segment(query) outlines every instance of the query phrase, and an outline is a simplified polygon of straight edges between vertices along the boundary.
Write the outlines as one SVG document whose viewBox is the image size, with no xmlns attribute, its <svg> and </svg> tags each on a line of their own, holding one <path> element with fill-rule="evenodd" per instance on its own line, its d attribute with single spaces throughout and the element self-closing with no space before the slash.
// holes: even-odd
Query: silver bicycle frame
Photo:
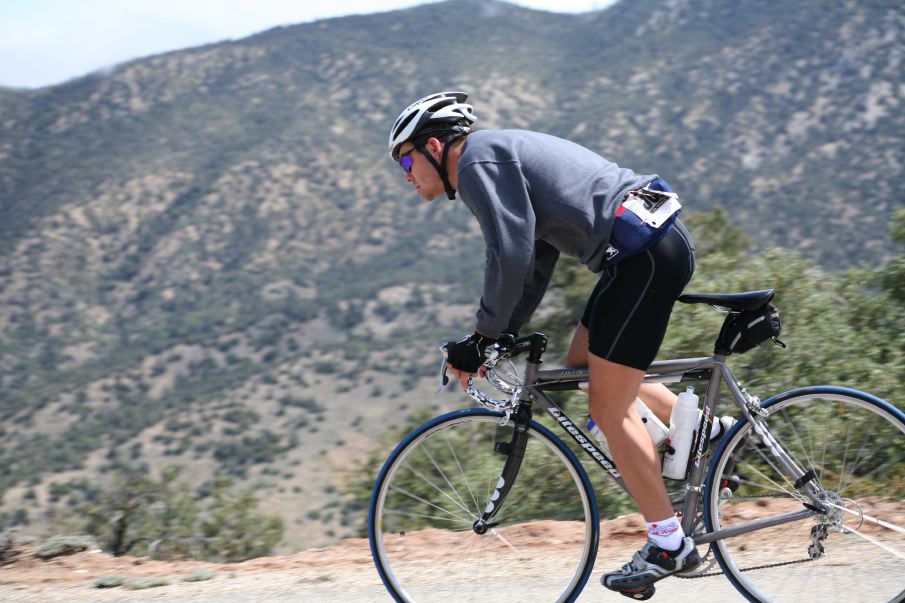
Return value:
<svg viewBox="0 0 905 603">
<path fill-rule="evenodd" d="M 742 414 L 752 426 L 753 433 L 760 437 L 794 483 L 803 481 L 803 491 L 813 503 L 802 510 L 753 521 L 711 533 L 693 533 L 696 512 L 700 504 L 708 468 L 704 461 L 710 442 L 708 429 L 698 429 L 696 438 L 692 445 L 692 459 L 685 492 L 682 521 L 683 530 L 694 537 L 696 544 L 705 544 L 765 528 L 805 519 L 825 510 L 818 498 L 819 489 L 806 479 L 806 470 L 798 466 L 775 439 L 763 421 L 768 413 L 760 407 L 760 400 L 746 392 L 725 363 L 726 356 L 717 355 L 710 357 L 656 361 L 650 366 L 644 379 L 644 383 L 673 383 L 706 380 L 707 384 L 702 413 L 702 424 L 711 425 L 714 417 L 721 383 L 725 383 Z M 519 403 L 539 403 L 575 442 L 587 454 L 627 492 L 626 486 L 613 461 L 544 391 L 576 391 L 580 383 L 589 381 L 589 369 L 562 369 L 540 370 L 540 364 L 527 361 L 525 368 L 525 380 L 509 400 L 492 400 L 471 385 L 468 393 L 482 404 L 496 410 Z"/>
</svg>

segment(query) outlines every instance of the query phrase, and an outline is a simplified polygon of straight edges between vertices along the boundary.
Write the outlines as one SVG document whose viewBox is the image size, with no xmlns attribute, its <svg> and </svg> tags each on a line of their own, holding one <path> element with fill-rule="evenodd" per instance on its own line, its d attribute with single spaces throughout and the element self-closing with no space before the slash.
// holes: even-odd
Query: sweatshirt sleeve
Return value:
<svg viewBox="0 0 905 603">
<path fill-rule="evenodd" d="M 522 295 L 513 312 L 506 330 L 507 332 L 518 333 L 521 329 L 531 318 L 542 300 L 551 279 L 560 254 L 559 250 L 544 241 L 538 240 L 535 246 L 535 255 L 531 277 L 524 287 Z"/>
<path fill-rule="evenodd" d="M 497 162 L 488 161 L 469 164 L 459 171 L 459 188 L 462 199 L 479 221 L 485 243 L 485 268 L 483 293 L 476 316 L 476 330 L 489 337 L 496 338 L 515 321 L 527 320 L 540 301 L 549 279 L 554 262 L 545 270 L 551 258 L 549 246 L 543 246 L 543 263 L 536 266 L 535 224 L 536 220 L 526 183 L 517 161 Z"/>
</svg>

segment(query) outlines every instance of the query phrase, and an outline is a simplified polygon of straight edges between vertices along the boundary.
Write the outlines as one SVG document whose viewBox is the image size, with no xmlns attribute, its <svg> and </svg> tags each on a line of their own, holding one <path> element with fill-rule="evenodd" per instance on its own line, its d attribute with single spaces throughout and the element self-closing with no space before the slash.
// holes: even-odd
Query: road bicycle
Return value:
<svg viewBox="0 0 905 603">
<path fill-rule="evenodd" d="M 692 578 L 724 575 L 749 601 L 831 601 L 852 592 L 859 601 L 902 601 L 905 591 L 905 413 L 875 396 L 848 388 L 823 386 L 792 389 L 762 402 L 748 393 L 726 364 L 727 354 L 715 353 L 709 357 L 656 361 L 646 373 L 646 383 L 693 383 L 706 388 L 684 486 L 672 501 L 686 533 L 692 535 L 705 562 L 679 577 Z M 385 586 L 396 601 L 511 601 L 526 597 L 532 601 L 574 601 L 588 581 L 597 559 L 601 511 L 589 475 L 578 457 L 603 471 L 624 491 L 623 479 L 609 454 L 548 393 L 576 390 L 588 381 L 587 369 L 542 369 L 547 337 L 539 333 L 495 345 L 488 355 L 486 379 L 506 396 L 495 400 L 470 382 L 466 391 L 481 406 L 440 415 L 417 428 L 398 444 L 381 469 L 371 497 L 368 524 L 373 559 Z M 773 290 L 735 294 L 685 295 L 679 301 L 708 304 L 733 316 L 766 306 Z M 735 425 L 712 445 L 709 435 L 723 384 L 740 411 Z M 539 406 L 566 435 L 565 441 L 532 416 Z M 527 354 L 521 374 L 513 359 Z M 649 599 L 654 588 L 631 596 Z"/>
</svg>

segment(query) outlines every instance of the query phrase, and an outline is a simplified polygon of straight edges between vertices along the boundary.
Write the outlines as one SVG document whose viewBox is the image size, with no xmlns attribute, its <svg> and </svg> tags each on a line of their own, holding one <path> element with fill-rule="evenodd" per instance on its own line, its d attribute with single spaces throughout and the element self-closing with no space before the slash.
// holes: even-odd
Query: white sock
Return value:
<svg viewBox="0 0 905 603">
<path fill-rule="evenodd" d="M 723 435 L 724 431 L 724 426 L 722 421 L 723 417 L 718 416 L 714 416 L 713 422 L 711 426 L 710 435 L 710 439 L 713 440 Z M 728 426 L 731 427 L 735 422 L 727 419 Z"/>
<path fill-rule="evenodd" d="M 684 532 L 676 516 L 656 522 L 648 522 L 648 538 L 653 541 L 656 546 L 669 551 L 674 551 L 679 549 L 685 536 Z"/>
</svg>

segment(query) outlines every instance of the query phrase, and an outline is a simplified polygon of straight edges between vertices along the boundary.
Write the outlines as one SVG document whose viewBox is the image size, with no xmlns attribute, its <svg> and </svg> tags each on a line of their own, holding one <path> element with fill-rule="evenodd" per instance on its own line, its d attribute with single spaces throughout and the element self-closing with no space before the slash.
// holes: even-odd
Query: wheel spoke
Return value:
<svg viewBox="0 0 905 603">
<path fill-rule="evenodd" d="M 514 553 L 518 553 L 518 551 L 499 531 L 495 529 L 490 529 L 490 533 L 501 541 Z"/>
<path fill-rule="evenodd" d="M 804 443 L 795 424 L 791 419 L 786 409 L 783 409 L 781 414 L 785 421 L 784 430 L 782 431 L 790 433 L 794 440 L 798 445 L 801 452 L 806 460 L 806 464 L 805 467 L 815 467 L 814 459 L 810 456 L 809 451 L 813 449 L 804 445 Z M 790 450 L 786 450 L 787 454 L 791 455 Z"/>
<path fill-rule="evenodd" d="M 465 511 L 473 514 L 468 508 L 468 506 L 459 494 L 457 488 L 452 484 L 445 471 L 440 466 L 432 455 L 428 446 L 423 446 L 423 453 L 427 456 L 438 473 L 449 487 L 455 497 L 455 502 Z M 461 466 L 456 458 L 456 466 L 459 472 L 459 475 L 464 475 Z M 445 495 L 451 498 L 449 495 L 444 492 Z M 434 487 L 439 490 L 439 487 L 435 486 Z M 467 486 L 467 478 L 466 480 L 466 488 Z"/>
<path fill-rule="evenodd" d="M 851 437 L 852 427 L 851 423 L 848 423 L 846 433 L 845 444 L 842 448 L 842 452 L 843 454 L 839 470 L 839 478 L 838 483 L 835 489 L 838 493 L 843 490 L 844 486 L 846 471 L 845 469 L 848 456 L 850 439 Z"/>
<path fill-rule="evenodd" d="M 843 529 L 847 532 L 853 533 L 874 545 L 905 561 L 905 554 L 895 550 L 876 539 L 857 529 L 846 526 Z"/>
<path fill-rule="evenodd" d="M 421 428 L 388 460 L 374 495 L 374 505 L 369 520 L 375 561 L 384 583 L 396 599 L 410 601 L 446 599 L 489 603 L 510 601 L 516 581 L 531 580 L 533 599 L 562 602 L 574 597 L 587 580 L 596 555 L 599 524 L 595 501 L 582 467 L 563 442 L 551 439 L 533 427 L 529 428 L 525 458 L 505 500 L 505 523 L 496 523 L 483 535 L 471 529 L 499 479 L 505 458 L 494 451 L 493 442 L 511 440 L 512 426 L 499 426 L 500 416 L 480 409 L 435 420 Z M 562 509 L 568 509 L 569 523 L 561 523 Z M 485 487 L 488 491 L 484 501 L 480 498 Z M 565 541 L 558 535 L 570 533 Z"/>
<path fill-rule="evenodd" d="M 905 528 L 891 524 L 879 518 L 869 515 L 854 511 L 838 504 L 832 503 L 830 506 L 868 522 L 893 531 L 905 535 Z M 845 529 L 851 529 L 847 525 Z"/>
<path fill-rule="evenodd" d="M 396 486 L 391 486 L 391 490 L 400 494 L 402 494 L 410 498 L 428 505 L 440 511 L 467 523 L 470 520 L 460 515 L 457 515 L 450 511 L 442 507 L 423 498 Z M 465 509 L 466 513 L 467 509 Z"/>
<path fill-rule="evenodd" d="M 861 476 L 846 486 L 846 489 L 852 488 L 873 477 L 878 473 L 898 464 L 905 462 L 905 454 L 899 454 L 892 459 L 884 463 L 879 465 L 870 471 Z M 839 494 L 844 495 L 846 491 L 840 490 Z"/>
<path fill-rule="evenodd" d="M 504 501 L 507 508 L 517 508 L 522 500 L 526 497 L 532 494 L 531 490 L 527 488 L 521 488 L 517 494 L 514 494 L 511 490 Z M 548 469 L 553 469 L 557 467 L 557 463 L 549 462 L 551 463 L 546 463 L 534 465 L 533 469 L 541 470 Z M 555 475 L 555 471 L 551 471 L 549 475 Z"/>
<path fill-rule="evenodd" d="M 778 397 L 767 404 L 768 413 L 761 426 L 797 467 L 817 474 L 810 487 L 827 510 L 804 521 L 769 527 L 715 542 L 712 549 L 722 568 L 742 594 L 750 600 L 798 603 L 802 601 L 855 600 L 876 603 L 900 599 L 905 583 L 905 484 L 901 478 L 905 469 L 905 416 L 869 396 L 832 388 L 811 388 Z M 714 461 L 710 479 L 737 473 L 740 483 L 730 497 L 721 500 L 718 486 L 708 484 L 705 513 L 707 526 L 715 530 L 729 530 L 747 523 L 789 512 L 796 503 L 810 503 L 803 489 L 794 488 L 796 476 L 788 475 L 764 437 L 739 432 L 727 443 Z"/>
<path fill-rule="evenodd" d="M 776 465 L 773 458 L 764 453 L 761 449 L 752 444 L 750 447 L 765 463 L 769 465 L 775 475 L 785 480 L 786 484 L 792 488 L 792 490 L 787 489 L 786 487 L 778 483 L 764 472 L 752 464 L 744 464 L 748 470 L 752 471 L 761 477 L 767 482 L 772 485 L 774 491 L 781 492 L 795 498 L 804 498 L 796 492 L 793 484 L 784 471 L 780 470 Z"/>
<path fill-rule="evenodd" d="M 474 513 L 470 511 L 458 495 L 454 498 L 447 493 L 446 491 L 436 484 L 420 471 L 411 466 L 406 466 L 407 469 L 416 475 L 455 505 L 456 506 L 466 513 L 474 517 Z M 440 470 L 446 482 L 449 483 L 448 479 L 445 479 L 445 474 Z"/>
<path fill-rule="evenodd" d="M 472 523 L 469 521 L 464 521 L 460 518 L 454 517 L 444 517 L 435 515 L 388 509 L 384 511 L 385 515 L 389 515 L 402 517 L 419 518 L 431 519 L 436 521 L 456 523 L 464 525 L 470 530 Z"/>
</svg>

